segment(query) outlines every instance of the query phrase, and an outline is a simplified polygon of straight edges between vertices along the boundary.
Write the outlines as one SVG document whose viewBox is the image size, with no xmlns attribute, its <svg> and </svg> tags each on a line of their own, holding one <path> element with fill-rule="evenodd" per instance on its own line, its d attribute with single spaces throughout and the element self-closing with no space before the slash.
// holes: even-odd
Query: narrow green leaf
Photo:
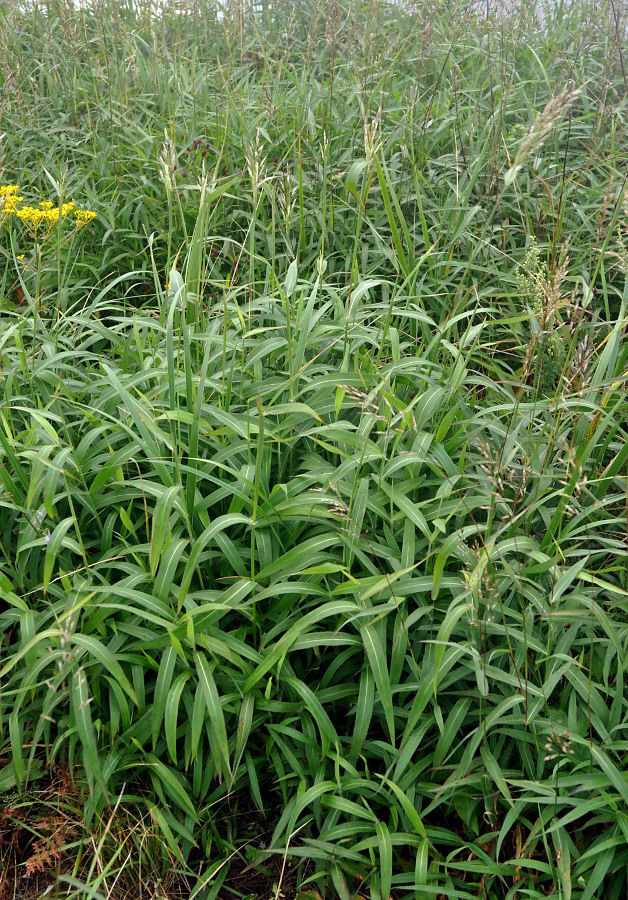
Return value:
<svg viewBox="0 0 628 900">
<path fill-rule="evenodd" d="M 155 687 L 152 714 L 152 743 L 154 751 L 161 731 L 165 724 L 165 712 L 171 685 L 177 654 L 175 647 L 171 645 L 164 650 L 161 660 Z"/>
<path fill-rule="evenodd" d="M 194 822 L 198 821 L 198 812 L 190 796 L 183 783 L 183 778 L 179 774 L 174 772 L 159 759 L 152 754 L 148 753 L 146 755 L 147 763 L 151 768 L 154 775 L 159 781 L 166 795 L 170 797 L 183 812 Z"/>
<path fill-rule="evenodd" d="M 168 753 L 171 760 L 176 766 L 177 762 L 176 734 L 178 723 L 178 715 L 180 698 L 186 684 L 190 677 L 190 672 L 181 672 L 177 677 L 166 697 L 165 716 L 165 729 Z"/>
<path fill-rule="evenodd" d="M 202 688 L 209 717 L 213 727 L 227 774 L 231 774 L 228 743 L 223 711 L 216 686 L 208 660 L 202 653 L 196 652 L 194 656 L 200 684 Z"/>
<path fill-rule="evenodd" d="M 389 830 L 387 826 L 384 822 L 376 821 L 376 827 L 379 849 L 379 855 L 380 867 L 379 871 L 382 900 L 387 900 L 390 896 L 392 879 L 393 859 L 391 838 Z"/>
<path fill-rule="evenodd" d="M 232 771 L 232 784 L 235 777 L 247 744 L 251 730 L 255 700 L 254 694 L 250 692 L 244 695 L 242 699 L 236 732 L 236 742 L 234 754 L 234 759 Z"/>
<path fill-rule="evenodd" d="M 85 768 L 90 784 L 90 788 L 93 793 L 93 783 L 96 782 L 100 788 L 105 798 L 108 798 L 107 787 L 102 773 L 99 754 L 90 709 L 91 699 L 88 692 L 86 672 L 83 667 L 79 667 L 72 675 L 72 700 L 73 714 L 83 751 L 83 759 Z"/>
<path fill-rule="evenodd" d="M 391 744 L 395 746 L 395 731 L 393 706 L 391 686 L 384 651 L 378 636 L 372 626 L 366 625 L 360 629 L 368 660 L 372 671 L 380 702 L 382 703 Z"/>
<path fill-rule="evenodd" d="M 102 664 L 136 705 L 138 705 L 138 699 L 131 685 L 120 664 L 110 650 L 96 638 L 90 635 L 74 634 L 70 636 L 70 642 L 86 650 Z"/>
<path fill-rule="evenodd" d="M 149 554 L 151 577 L 155 577 L 163 549 L 166 543 L 168 528 L 168 522 L 175 498 L 180 489 L 179 485 L 174 485 L 164 490 L 158 499 L 155 508 L 152 519 L 151 534 Z"/>
<path fill-rule="evenodd" d="M 296 285 L 298 274 L 298 265 L 297 260 L 293 260 L 289 265 L 284 286 L 284 294 L 289 298 L 292 294 Z"/>
<path fill-rule="evenodd" d="M 53 531 L 47 538 L 47 544 L 44 562 L 44 568 L 42 586 L 44 593 L 46 592 L 51 579 L 55 562 L 64 538 L 68 530 L 74 523 L 73 517 L 67 517 L 58 524 Z"/>
</svg>

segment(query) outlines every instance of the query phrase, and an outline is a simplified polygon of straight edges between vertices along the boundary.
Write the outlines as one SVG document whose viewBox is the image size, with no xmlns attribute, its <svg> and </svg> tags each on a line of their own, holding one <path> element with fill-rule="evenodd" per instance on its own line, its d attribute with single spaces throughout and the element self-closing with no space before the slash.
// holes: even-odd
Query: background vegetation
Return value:
<svg viewBox="0 0 628 900">
<path fill-rule="evenodd" d="M 392 8 L 379 0 L 282 1 L 254 10 L 241 3 L 131 4 L 103 0 L 90 6 L 0 4 L 0 113 L 5 185 L 18 185 L 25 205 L 75 203 L 98 214 L 81 229 L 60 216 L 38 235 L 8 209 L 0 235 L 0 813 L 0 896 L 263 898 L 543 898 L 618 900 L 625 897 L 628 860 L 627 668 L 626 315 L 626 11 L 616 1 L 506 7 L 445 0 Z"/>
</svg>

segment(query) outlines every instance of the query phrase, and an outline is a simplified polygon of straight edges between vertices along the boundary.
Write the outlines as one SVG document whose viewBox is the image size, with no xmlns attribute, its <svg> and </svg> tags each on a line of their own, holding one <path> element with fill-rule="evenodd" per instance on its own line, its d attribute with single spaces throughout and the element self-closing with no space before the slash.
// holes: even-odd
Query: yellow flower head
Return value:
<svg viewBox="0 0 628 900">
<path fill-rule="evenodd" d="M 35 237 L 41 236 L 42 232 L 46 234 L 50 227 L 48 219 L 48 215 L 46 211 L 29 205 L 26 205 L 14 211 L 18 218 Z"/>
<path fill-rule="evenodd" d="M 15 214 L 31 233 L 35 239 L 45 237 L 49 234 L 54 225 L 65 218 L 73 209 L 75 205 L 73 201 L 62 205 L 60 210 L 52 201 L 40 201 L 39 207 L 25 206 L 15 210 Z"/>
<path fill-rule="evenodd" d="M 75 209 L 74 212 L 76 219 L 77 228 L 80 229 L 94 219 L 97 215 L 95 211 L 87 210 Z"/>
<path fill-rule="evenodd" d="M 76 209 L 74 201 L 64 203 L 60 206 L 49 200 L 41 200 L 38 206 L 25 205 L 18 207 L 23 198 L 18 196 L 19 186 L 15 185 L 0 185 L 0 227 L 10 215 L 15 215 L 28 230 L 35 240 L 46 238 L 54 226 L 61 223 L 70 213 L 74 212 L 77 229 L 82 228 L 98 215 L 93 211 Z"/>
<path fill-rule="evenodd" d="M 11 214 L 15 213 L 17 205 L 23 198 L 17 195 L 20 187 L 16 185 L 0 185 L 0 228 Z"/>
</svg>

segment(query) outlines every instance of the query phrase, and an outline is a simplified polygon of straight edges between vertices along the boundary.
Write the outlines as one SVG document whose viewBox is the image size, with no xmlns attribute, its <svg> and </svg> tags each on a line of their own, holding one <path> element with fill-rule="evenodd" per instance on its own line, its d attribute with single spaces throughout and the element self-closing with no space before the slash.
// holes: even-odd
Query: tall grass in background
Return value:
<svg viewBox="0 0 628 900">
<path fill-rule="evenodd" d="M 18 185 L 25 202 L 75 200 L 98 214 L 78 239 L 52 235 L 41 253 L 10 215 L 0 231 L 0 896 L 263 898 L 538 898 L 625 899 L 628 862 L 627 546 L 626 435 L 628 212 L 626 201 L 626 9 L 620 3 L 516 4 L 339 2 L 263 4 L 121 4 L 107 0 L 91 5 L 0 3 L 0 131 L 5 184 Z"/>
</svg>

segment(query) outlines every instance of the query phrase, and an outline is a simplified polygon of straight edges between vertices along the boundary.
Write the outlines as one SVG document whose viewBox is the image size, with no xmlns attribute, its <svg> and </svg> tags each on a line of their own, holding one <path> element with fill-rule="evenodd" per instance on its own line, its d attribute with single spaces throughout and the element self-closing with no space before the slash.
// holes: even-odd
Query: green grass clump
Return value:
<svg viewBox="0 0 628 900">
<path fill-rule="evenodd" d="M 391 7 L 381 2 L 246 6 L 119 5 L 110 1 L 89 7 L 0 5 L 2 174 L 0 201 L 0 829 L 5 887 L 76 897 L 323 898 L 541 898 L 622 900 L 628 872 L 627 702 L 623 686 L 628 637 L 626 380 L 628 373 L 625 17 L 616 4 L 522 5 L 499 11 L 456 2 Z M 34 232 L 17 212 L 19 202 L 51 218 L 45 235 Z M 88 227 L 64 228 L 62 212 L 74 202 L 89 209 Z"/>
</svg>

